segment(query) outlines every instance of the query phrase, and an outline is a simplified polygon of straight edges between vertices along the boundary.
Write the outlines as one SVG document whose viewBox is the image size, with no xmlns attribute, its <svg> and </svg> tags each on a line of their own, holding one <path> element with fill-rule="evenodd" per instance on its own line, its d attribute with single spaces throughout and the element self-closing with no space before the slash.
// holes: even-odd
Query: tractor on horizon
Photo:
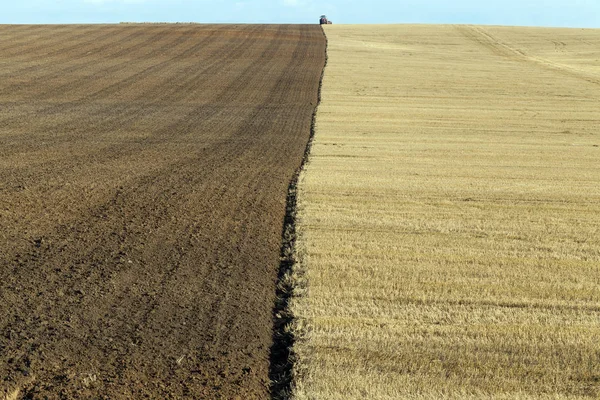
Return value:
<svg viewBox="0 0 600 400">
<path fill-rule="evenodd" d="M 332 24 L 332 21 L 328 20 L 327 16 L 325 15 L 321 15 L 320 20 L 319 20 L 321 25 L 326 24 Z"/>
</svg>

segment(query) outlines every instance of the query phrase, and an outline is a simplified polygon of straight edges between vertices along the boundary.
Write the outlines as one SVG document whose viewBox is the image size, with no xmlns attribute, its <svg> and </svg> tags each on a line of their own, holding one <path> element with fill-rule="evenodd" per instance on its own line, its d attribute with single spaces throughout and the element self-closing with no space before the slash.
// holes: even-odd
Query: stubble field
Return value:
<svg viewBox="0 0 600 400">
<path fill-rule="evenodd" d="M 269 392 L 269 357 L 272 340 L 272 314 L 288 183 L 301 161 L 308 140 L 325 54 L 325 39 L 319 26 L 277 25 L 131 25 L 41 26 L 0 26 L 0 397 L 17 398 L 244 398 L 266 398 Z"/>
<path fill-rule="evenodd" d="M 443 26 L 330 26 L 324 28 L 328 39 L 328 56 L 311 155 L 300 181 L 298 200 L 296 291 L 291 307 L 295 315 L 295 399 L 598 399 L 600 389 L 600 30 Z"/>
</svg>

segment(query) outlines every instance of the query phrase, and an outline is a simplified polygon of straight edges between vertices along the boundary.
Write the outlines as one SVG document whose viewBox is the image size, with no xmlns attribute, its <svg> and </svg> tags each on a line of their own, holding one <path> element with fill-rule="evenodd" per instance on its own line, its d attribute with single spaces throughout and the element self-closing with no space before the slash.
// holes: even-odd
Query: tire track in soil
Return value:
<svg viewBox="0 0 600 400">
<path fill-rule="evenodd" d="M 517 62 L 526 62 L 543 69 L 559 73 L 566 76 L 582 80 L 593 84 L 600 85 L 600 78 L 597 77 L 563 64 L 558 63 L 539 57 L 532 56 L 517 48 L 509 44 L 504 43 L 481 27 L 460 25 L 455 27 L 462 35 L 471 40 L 495 54 L 501 57 Z"/>
<path fill-rule="evenodd" d="M 32 174 L 23 174 L 24 192 L 0 190 L 0 206 L 17 193 L 24 193 L 21 205 L 33 216 L 45 210 L 53 215 L 43 224 L 33 224 L 28 228 L 9 225 L 3 234 L 0 258 L 1 294 L 0 344 L 6 351 L 0 367 L 0 376 L 7 376 L 1 386 L 36 398 L 44 396 L 114 398 L 267 398 L 272 320 L 271 316 L 287 184 L 302 157 L 308 137 L 324 55 L 322 32 L 318 26 L 257 26 L 234 52 L 210 64 L 210 70 L 182 78 L 192 89 L 184 93 L 176 92 L 155 101 L 154 106 L 172 110 L 172 100 L 192 105 L 186 113 L 174 116 L 175 121 L 156 120 L 151 136 L 132 145 L 109 145 L 93 142 L 98 127 L 90 126 L 88 146 L 99 151 L 92 160 L 78 159 L 74 164 L 98 170 L 90 175 L 84 167 L 78 176 L 72 172 L 73 162 L 32 165 Z M 66 182 L 96 181 L 100 189 L 45 188 L 43 175 L 67 177 Z M 129 173 L 94 166 L 121 164 L 127 167 L 129 157 L 139 161 L 147 157 L 146 164 L 134 164 Z M 60 198 L 79 199 L 64 210 L 75 209 L 76 213 L 61 213 Z M 45 189 L 50 202 L 27 203 Z M 219 75 L 219 81 L 211 80 L 208 71 Z M 182 76 L 190 72 L 188 67 L 178 70 Z M 23 141 L 21 151 L 28 151 L 28 141 Z M 79 136 L 73 145 L 85 142 Z"/>
</svg>

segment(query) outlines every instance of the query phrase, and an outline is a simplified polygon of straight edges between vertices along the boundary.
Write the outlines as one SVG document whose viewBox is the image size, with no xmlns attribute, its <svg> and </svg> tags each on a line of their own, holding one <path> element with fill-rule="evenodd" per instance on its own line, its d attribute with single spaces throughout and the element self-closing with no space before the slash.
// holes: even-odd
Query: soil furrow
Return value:
<svg viewBox="0 0 600 400">
<path fill-rule="evenodd" d="M 66 103 L 50 106 L 44 109 L 38 111 L 35 113 L 63 113 L 69 110 L 69 108 L 77 107 L 81 101 L 86 101 L 97 100 L 109 96 L 122 88 L 125 89 L 130 85 L 152 72 L 158 70 L 168 64 L 172 59 L 151 66 L 137 72 L 130 76 L 126 76 L 115 82 L 111 85 Z M 65 94 L 66 89 L 81 83 L 93 83 L 94 80 L 89 75 L 82 78 L 68 83 L 63 87 L 57 87 L 57 93 Z M 57 77 L 73 73 L 82 67 L 88 66 L 94 64 L 92 60 L 80 66 L 67 67 L 52 75 Z M 175 36 L 172 41 L 164 46 L 163 49 L 168 47 L 175 49 L 191 39 L 183 35 Z M 14 92 L 14 87 L 8 86 L 1 91 L 0 95 Z M 40 82 L 37 80 L 26 85 L 29 87 L 39 87 Z M 128 52 L 132 49 L 124 49 L 113 56 L 117 57 Z M 107 68 L 108 72 L 117 72 L 120 68 L 111 66 Z M 135 60 L 129 60 L 121 66 L 131 65 L 135 65 Z M 46 81 L 52 79 L 48 77 L 42 77 L 39 81 Z M 133 48 L 141 47 L 143 43 L 136 43 Z M 20 87 L 18 83 L 17 87 Z"/>
<path fill-rule="evenodd" d="M 115 114 L 108 115 L 109 105 L 92 114 L 98 117 L 105 117 L 99 119 L 97 129 L 100 137 L 111 133 L 115 129 L 126 129 L 133 124 L 147 116 L 140 112 L 140 106 L 124 106 Z M 230 46 L 229 40 L 214 50 L 206 57 L 218 59 L 207 67 L 188 90 L 194 95 L 194 91 L 210 83 L 206 81 L 227 65 L 230 56 L 246 48 L 253 39 L 251 35 L 236 46 Z M 171 132 L 180 131 L 184 132 L 199 119 L 206 121 L 211 120 L 217 115 L 220 119 L 223 114 L 223 109 L 216 107 L 208 107 L 203 104 L 164 128 L 154 135 L 163 139 L 152 139 L 154 145 L 173 138 L 166 135 Z M 169 84 L 176 80 L 178 75 L 188 75 L 187 70 L 177 75 L 169 82 L 165 82 L 150 91 L 139 91 L 135 98 L 135 102 L 148 98 L 153 99 L 152 103 L 155 108 L 162 102 L 169 104 L 158 107 L 162 111 L 175 112 L 178 106 L 174 104 L 179 99 L 172 97 L 189 91 L 169 93 Z M 82 120 L 70 120 L 58 127 L 49 127 L 45 128 L 43 124 L 35 132 L 37 137 L 48 132 L 64 130 L 69 133 L 53 139 L 52 143 L 56 144 L 78 140 L 86 140 L 84 133 L 93 125 L 89 122 L 81 124 Z M 111 154 L 113 158 L 127 156 L 140 151 L 140 142 L 135 142 L 128 144 L 118 143 L 105 150 Z M 90 154 L 85 152 L 79 156 L 70 158 L 70 162 L 85 163 L 89 162 Z M 52 164 L 64 163 L 63 159 L 57 158 L 44 163 L 43 167 L 47 169 L 52 168 Z M 28 172 L 25 170 L 7 169 L 6 173 L 12 177 Z M 207 97 L 201 103 L 211 103 L 211 97 Z M 228 51 L 220 52 L 223 47 L 229 47 Z M 180 127 L 181 121 L 185 121 L 186 126 Z M 224 88 L 215 93 L 221 93 L 228 88 Z M 76 170 L 77 163 L 70 167 Z M 219 57 L 214 57 L 215 53 L 220 53 Z M 255 31 L 260 28 L 254 28 L 250 31 Z M 239 90 L 231 93 L 239 94 Z M 167 98 L 163 98 L 167 94 L 171 95 Z M 155 131 L 160 127 L 154 127 Z M 17 151 L 18 147 L 12 150 Z M 142 141 L 147 142 L 147 138 Z M 10 152 L 5 152 L 6 156 Z"/>
<path fill-rule="evenodd" d="M 123 35 L 119 37 L 119 42 L 115 42 L 115 34 L 119 31 L 116 29 L 110 30 L 105 27 L 98 27 L 94 30 L 91 30 L 84 34 L 74 35 L 72 39 L 63 38 L 65 43 L 75 43 L 66 48 L 63 43 L 58 42 L 52 38 L 57 34 L 49 35 L 51 42 L 43 49 L 48 52 L 43 57 L 58 57 L 58 61 L 67 62 L 71 67 L 73 62 L 82 58 L 90 60 L 90 58 L 97 64 L 98 52 L 105 51 L 118 48 L 119 43 L 130 42 L 131 37 L 138 37 L 145 32 L 142 30 L 133 30 L 127 35 Z M 44 62 L 39 62 L 39 56 L 29 61 L 38 61 L 36 64 L 27 66 L 2 76 L 19 75 L 30 75 L 32 79 L 36 79 L 40 81 L 45 77 L 59 75 L 59 71 L 54 69 L 48 70 Z M 39 76 L 34 74 L 38 72 L 44 74 Z M 93 65 L 89 62 L 82 65 Z M 80 41 L 83 37 L 84 41 Z"/>
<path fill-rule="evenodd" d="M 11 40 L 9 45 L 0 49 L 4 55 L 8 56 L 13 55 L 9 52 L 18 47 L 26 45 L 34 38 L 39 39 L 36 35 L 40 34 L 48 28 L 44 25 L 22 25 L 13 27 L 9 25 L 5 25 L 10 31 L 9 35 Z M 36 49 L 40 49 L 49 43 L 56 44 L 56 37 L 62 35 L 66 32 L 72 32 L 73 35 L 82 36 L 83 32 L 74 31 L 67 26 L 55 26 L 50 34 L 45 34 L 37 44 Z M 28 54 L 20 51 L 15 54 L 19 54 L 22 56 L 28 56 Z"/>
<path fill-rule="evenodd" d="M 138 73 L 113 83 L 109 86 L 103 87 L 95 92 L 90 93 L 69 102 L 52 105 L 37 111 L 36 113 L 64 113 L 86 107 L 85 102 L 98 101 L 113 95 L 118 91 L 127 92 L 129 86 L 143 81 L 144 74 L 158 74 L 167 67 L 173 67 L 173 60 L 180 58 L 179 54 L 157 65 L 153 65 Z M 147 42 L 125 47 L 122 52 L 129 52 L 134 48 L 138 49 L 149 44 L 152 49 L 151 53 L 158 55 L 167 49 L 171 49 L 181 43 L 182 36 L 176 36 L 169 41 L 160 45 L 151 42 L 156 36 L 152 36 Z M 39 133 L 48 132 L 48 130 L 73 132 L 74 126 L 85 130 L 89 128 L 78 121 L 72 119 L 55 126 L 40 125 L 34 132 Z M 80 78 L 71 80 L 57 89 L 61 93 L 66 93 L 93 83 L 89 75 Z M 99 74 L 110 75 L 130 67 L 136 60 L 126 60 L 116 65 L 112 65 L 93 73 L 97 78 Z M 164 96 L 164 92 L 154 93 L 137 90 L 134 100 L 153 99 L 157 96 Z M 92 116 L 101 116 L 104 124 L 108 122 L 106 113 L 112 106 L 108 104 L 93 112 L 86 114 Z M 195 49 L 201 48 L 217 34 L 219 30 L 214 30 L 191 48 Z M 41 95 L 42 99 L 52 95 L 54 88 L 50 88 L 47 93 Z M 122 107 L 121 111 L 127 114 L 128 107 Z M 27 131 L 28 135 L 33 130 L 29 128 Z M 122 115 L 118 115 L 114 118 L 122 118 Z M 86 65 L 93 64 L 93 59 Z M 162 34 L 161 30 L 158 35 Z M 121 55 L 120 51 L 117 56 Z"/>
</svg>

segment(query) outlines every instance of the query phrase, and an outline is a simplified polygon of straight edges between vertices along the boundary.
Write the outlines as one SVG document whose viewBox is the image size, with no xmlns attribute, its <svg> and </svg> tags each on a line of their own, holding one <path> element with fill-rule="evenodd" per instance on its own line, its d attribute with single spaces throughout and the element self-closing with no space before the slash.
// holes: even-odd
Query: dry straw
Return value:
<svg viewBox="0 0 600 400">
<path fill-rule="evenodd" d="M 329 55 L 311 158 L 300 180 L 298 223 L 299 274 L 307 279 L 308 291 L 291 305 L 296 317 L 295 399 L 565 399 L 598 398 L 600 391 L 600 123 L 600 30 L 585 30 L 449 26 L 335 26 L 325 27 L 329 42 Z"/>
</svg>

